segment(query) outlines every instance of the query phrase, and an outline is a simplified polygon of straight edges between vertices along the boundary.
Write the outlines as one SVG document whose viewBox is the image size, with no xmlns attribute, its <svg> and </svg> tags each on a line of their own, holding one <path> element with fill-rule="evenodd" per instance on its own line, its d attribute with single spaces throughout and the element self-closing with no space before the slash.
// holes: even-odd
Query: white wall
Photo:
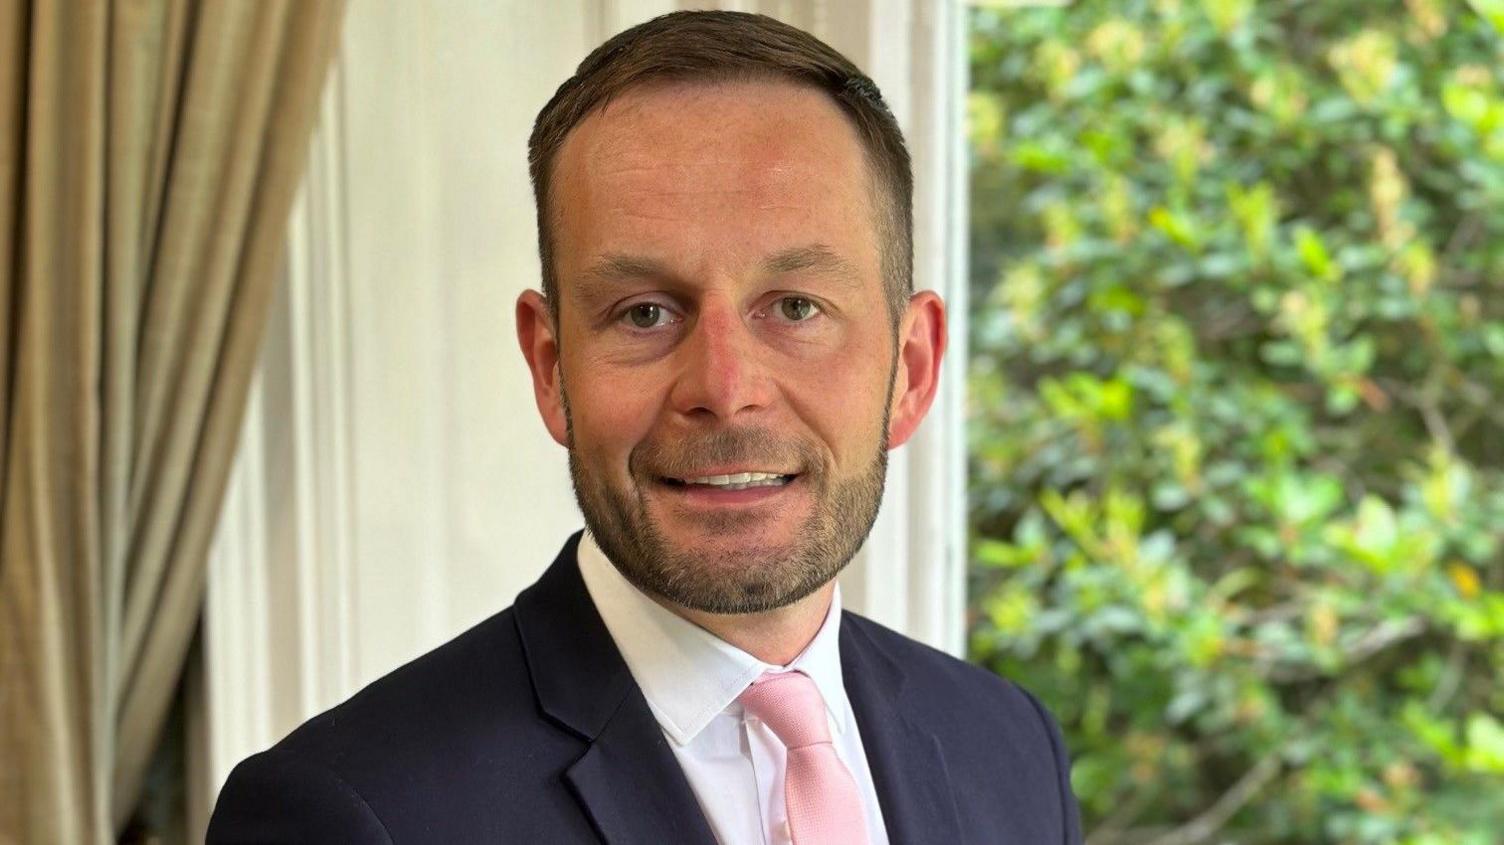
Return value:
<svg viewBox="0 0 1504 845">
<path fill-rule="evenodd" d="M 582 524 L 569 488 L 565 455 L 541 427 L 513 330 L 512 303 L 522 289 L 538 286 L 535 226 L 524 148 L 534 115 L 590 48 L 626 26 L 681 5 L 670 0 L 514 0 L 510 2 L 355 0 L 350 7 L 306 181 L 292 224 L 286 287 L 276 303 L 211 566 L 205 617 L 205 766 L 212 796 L 233 764 L 380 675 L 504 607 L 549 564 L 563 539 Z M 718 5 L 777 15 L 824 38 L 873 74 L 903 124 L 916 159 L 916 281 L 947 293 L 956 320 L 964 316 L 959 178 L 960 11 L 952 0 L 775 0 Z M 937 407 L 915 441 L 892 456 L 888 494 L 869 546 L 842 580 L 848 606 L 950 651 L 961 649 L 964 523 L 960 384 L 964 350 L 954 344 Z M 957 321 L 952 344 L 965 336 Z"/>
</svg>

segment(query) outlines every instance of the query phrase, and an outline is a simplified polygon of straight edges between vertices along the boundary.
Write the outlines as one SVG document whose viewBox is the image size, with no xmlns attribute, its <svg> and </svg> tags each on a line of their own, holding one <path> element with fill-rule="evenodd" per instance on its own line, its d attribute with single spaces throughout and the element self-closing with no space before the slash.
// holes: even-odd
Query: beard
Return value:
<svg viewBox="0 0 1504 845">
<path fill-rule="evenodd" d="M 613 565 L 637 588 L 678 605 L 698 611 L 719 614 L 760 613 L 784 607 L 806 597 L 834 578 L 852 559 L 870 533 L 880 505 L 887 467 L 887 401 L 872 459 L 855 478 L 834 479 L 814 444 L 781 438 L 764 428 L 734 429 L 678 438 L 670 442 L 643 441 L 628 457 L 628 473 L 636 482 L 630 490 L 615 486 L 586 466 L 575 446 L 567 399 L 564 404 L 569 433 L 569 465 L 576 496 L 588 529 Z M 683 548 L 670 540 L 649 511 L 644 491 L 668 478 L 684 478 L 700 467 L 729 465 L 798 468 L 795 483 L 808 485 L 814 507 L 788 541 L 738 544 L 734 549 Z M 730 536 L 766 517 L 758 514 L 731 513 L 700 517 L 696 528 L 708 534 Z"/>
</svg>

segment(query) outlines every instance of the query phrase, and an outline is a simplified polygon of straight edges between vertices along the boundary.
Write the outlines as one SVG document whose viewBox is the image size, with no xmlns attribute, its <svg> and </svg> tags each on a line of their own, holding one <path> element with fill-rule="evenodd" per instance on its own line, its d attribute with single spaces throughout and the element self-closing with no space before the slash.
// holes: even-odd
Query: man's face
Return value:
<svg viewBox="0 0 1504 845">
<path fill-rule="evenodd" d="M 669 84 L 629 92 L 574 128 L 554 165 L 552 234 L 559 292 L 556 355 L 557 391 L 538 397 L 552 434 L 568 446 L 575 488 L 588 525 L 613 562 L 639 587 L 686 608 L 719 613 L 758 612 L 788 605 L 828 582 L 854 555 L 876 518 L 884 477 L 897 348 L 884 292 L 873 184 L 854 130 L 835 104 L 819 91 L 769 81 L 720 84 Z"/>
</svg>

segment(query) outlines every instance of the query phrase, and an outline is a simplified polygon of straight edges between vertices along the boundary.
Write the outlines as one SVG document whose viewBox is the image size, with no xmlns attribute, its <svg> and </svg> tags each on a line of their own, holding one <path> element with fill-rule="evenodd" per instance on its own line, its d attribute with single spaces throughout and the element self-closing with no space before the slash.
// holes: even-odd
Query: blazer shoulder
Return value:
<svg viewBox="0 0 1504 845">
<path fill-rule="evenodd" d="M 899 666 L 912 684 L 934 692 L 934 697 L 945 701 L 947 707 L 976 708 L 988 714 L 1001 715 L 1011 719 L 1034 719 L 1047 712 L 1034 696 L 1012 681 L 891 629 L 866 617 L 847 611 L 844 616 L 852 631 Z"/>
<path fill-rule="evenodd" d="M 367 768 L 385 760 L 410 763 L 417 757 L 439 753 L 466 739 L 469 733 L 510 714 L 532 718 L 535 710 L 511 607 L 490 617 L 443 644 L 376 679 L 338 705 L 307 720 L 273 747 L 277 750 L 311 756 L 338 770 Z"/>
<path fill-rule="evenodd" d="M 259 842 L 342 842 L 392 845 L 392 836 L 381 819 L 356 790 L 325 766 L 289 751 L 274 748 L 248 758 L 235 767 L 219 796 L 206 835 L 207 845 L 232 845 Z"/>
<path fill-rule="evenodd" d="M 247 759 L 232 772 L 213 811 L 220 841 L 336 841 L 383 842 L 383 836 L 404 840 L 427 828 L 465 831 L 468 825 L 490 825 L 518 836 L 528 825 L 548 818 L 565 825 L 574 817 L 566 794 L 550 786 L 562 767 L 579 756 L 579 741 L 541 718 L 525 663 L 513 611 L 509 608 L 369 684 L 340 705 L 311 718 L 267 751 Z M 485 796 L 512 795 L 516 801 L 488 803 Z M 300 809 L 303 795 L 310 796 L 306 813 Z M 364 839 L 352 833 L 363 829 L 371 832 Z M 287 836 L 262 833 L 282 830 L 286 824 Z"/>
<path fill-rule="evenodd" d="M 881 654 L 903 680 L 905 714 L 931 732 L 944 750 L 959 806 L 992 807 L 999 798 L 993 791 L 999 782 L 1010 784 L 1010 801 L 1029 790 L 1041 790 L 1036 807 L 1055 806 L 1047 827 L 1029 835 L 1045 836 L 1044 829 L 1055 831 L 1047 839 L 1077 845 L 1082 841 L 1079 810 L 1070 782 L 1070 759 L 1056 720 L 1035 696 L 1011 681 L 850 612 L 842 635 L 851 634 L 851 647 Z M 881 662 L 868 660 L 861 665 L 878 666 Z"/>
</svg>

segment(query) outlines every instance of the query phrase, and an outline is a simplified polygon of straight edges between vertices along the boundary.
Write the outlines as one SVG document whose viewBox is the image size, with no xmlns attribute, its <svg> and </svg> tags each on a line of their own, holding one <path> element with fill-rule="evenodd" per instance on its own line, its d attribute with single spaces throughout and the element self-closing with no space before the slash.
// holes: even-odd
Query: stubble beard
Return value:
<svg viewBox="0 0 1504 845">
<path fill-rule="evenodd" d="M 616 568 L 639 589 L 688 609 L 717 614 L 744 614 L 770 611 L 795 603 L 829 582 L 852 560 L 870 532 L 880 506 L 887 465 L 887 400 L 873 458 L 858 477 L 833 480 L 813 446 L 782 441 L 764 429 L 729 430 L 666 445 L 645 443 L 634 449 L 627 464 L 636 483 L 633 491 L 621 490 L 585 468 L 575 444 L 567 399 L 564 404 L 569 434 L 569 465 L 576 496 L 589 531 Z M 739 463 L 762 465 L 775 455 L 802 468 L 796 483 L 809 485 L 814 508 L 790 540 L 781 547 L 743 547 L 732 551 L 678 548 L 665 535 L 648 509 L 643 489 L 663 476 L 674 477 L 675 468 Z M 732 513 L 702 521 L 701 531 L 730 533 L 759 516 Z"/>
</svg>

